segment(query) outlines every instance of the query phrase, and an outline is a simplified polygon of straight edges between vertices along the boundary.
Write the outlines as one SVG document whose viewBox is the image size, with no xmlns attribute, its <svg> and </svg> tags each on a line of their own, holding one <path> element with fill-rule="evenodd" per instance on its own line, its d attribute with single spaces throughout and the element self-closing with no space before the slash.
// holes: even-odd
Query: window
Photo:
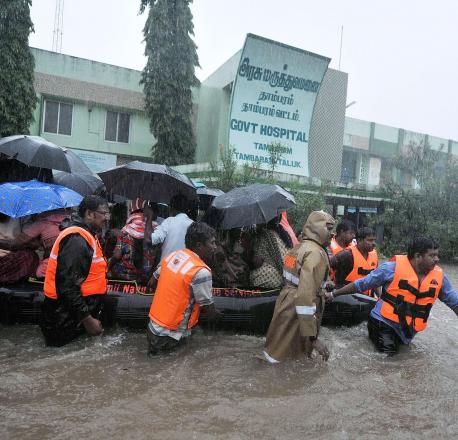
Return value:
<svg viewBox="0 0 458 440">
<path fill-rule="evenodd" d="M 71 136 L 72 128 L 72 117 L 73 105 L 61 102 L 45 100 L 44 132 L 53 133 Z"/>
<path fill-rule="evenodd" d="M 358 159 L 358 155 L 356 152 L 343 150 L 342 160 L 341 177 L 341 182 L 344 184 L 352 183 L 356 181 L 356 172 Z"/>
<path fill-rule="evenodd" d="M 106 121 L 105 140 L 109 141 L 118 142 L 129 143 L 130 115 L 126 113 L 122 113 L 107 111 Z"/>
</svg>

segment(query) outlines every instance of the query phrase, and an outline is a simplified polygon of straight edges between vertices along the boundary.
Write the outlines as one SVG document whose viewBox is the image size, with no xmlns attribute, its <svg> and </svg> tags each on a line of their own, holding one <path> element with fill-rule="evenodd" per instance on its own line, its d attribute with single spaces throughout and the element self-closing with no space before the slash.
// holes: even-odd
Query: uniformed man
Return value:
<svg viewBox="0 0 458 440">
<path fill-rule="evenodd" d="M 193 222 L 187 229 L 185 240 L 186 247 L 172 252 L 163 259 L 160 267 L 153 276 L 158 277 L 157 288 L 151 306 L 149 314 L 150 320 L 147 329 L 147 333 L 149 354 L 157 354 L 174 349 L 183 342 L 191 335 L 191 330 L 198 322 L 200 312 L 202 307 L 209 320 L 218 318 L 218 313 L 214 306 L 212 294 L 212 277 L 210 268 L 207 264 L 212 261 L 213 254 L 216 249 L 215 230 L 203 222 Z"/>
<path fill-rule="evenodd" d="M 323 211 L 314 211 L 309 215 L 301 235 L 301 241 L 284 257 L 284 276 L 285 284 L 276 302 L 274 313 L 267 335 L 263 356 L 269 363 L 277 363 L 288 358 L 297 358 L 305 355 L 310 356 L 314 349 L 327 361 L 329 355 L 329 350 L 318 338 L 324 305 L 324 292 L 323 285 L 328 280 L 329 262 L 326 248 L 330 243 L 335 222 L 332 216 Z"/>
</svg>

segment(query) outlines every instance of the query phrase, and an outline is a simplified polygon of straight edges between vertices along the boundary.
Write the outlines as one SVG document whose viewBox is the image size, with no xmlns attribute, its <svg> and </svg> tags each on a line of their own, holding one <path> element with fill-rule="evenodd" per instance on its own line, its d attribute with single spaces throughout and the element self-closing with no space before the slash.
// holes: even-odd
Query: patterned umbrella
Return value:
<svg viewBox="0 0 458 440">
<path fill-rule="evenodd" d="M 70 189 L 59 185 L 44 183 L 34 180 L 30 181 L 0 184 L 0 212 L 14 218 L 16 218 L 52 210 L 73 207 L 79 205 L 82 199 L 81 195 Z"/>
</svg>

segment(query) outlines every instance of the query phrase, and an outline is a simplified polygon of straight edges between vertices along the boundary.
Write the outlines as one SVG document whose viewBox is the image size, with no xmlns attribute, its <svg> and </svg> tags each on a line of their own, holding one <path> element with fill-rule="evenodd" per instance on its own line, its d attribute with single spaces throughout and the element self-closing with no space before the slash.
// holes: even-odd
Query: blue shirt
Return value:
<svg viewBox="0 0 458 440">
<path fill-rule="evenodd" d="M 393 280 L 395 269 L 395 262 L 386 262 L 373 271 L 365 277 L 354 282 L 355 288 L 360 292 L 382 286 L 385 290 Z M 458 293 L 452 286 L 447 276 L 444 274 L 442 286 L 438 298 L 448 306 L 449 308 L 454 309 L 458 307 Z M 371 312 L 371 317 L 381 321 L 393 328 L 396 332 L 404 344 L 409 344 L 413 338 L 408 338 L 403 332 L 399 324 L 392 321 L 381 316 L 380 311 L 383 302 L 379 300 Z"/>
</svg>

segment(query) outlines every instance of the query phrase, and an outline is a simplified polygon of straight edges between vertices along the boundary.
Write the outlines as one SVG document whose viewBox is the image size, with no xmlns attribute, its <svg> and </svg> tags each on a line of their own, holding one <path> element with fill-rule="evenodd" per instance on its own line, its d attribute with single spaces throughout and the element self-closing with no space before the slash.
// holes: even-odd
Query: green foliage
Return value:
<svg viewBox="0 0 458 440">
<path fill-rule="evenodd" d="M 218 161 L 210 163 L 212 182 L 212 187 L 218 188 L 226 192 L 236 187 L 248 185 L 256 182 L 262 180 L 260 177 L 264 172 L 260 167 L 260 162 L 254 162 L 251 164 L 244 164 L 241 169 L 238 166 L 237 158 L 235 157 L 236 149 L 231 147 L 225 148 L 220 144 Z"/>
<path fill-rule="evenodd" d="M 141 83 L 144 87 L 145 99 L 145 110 L 150 120 L 150 128 L 157 141 L 156 145 L 152 148 L 152 156 L 156 162 L 171 165 L 192 163 L 194 159 L 195 147 L 195 139 L 192 126 L 192 96 L 191 87 L 200 84 L 195 75 L 195 67 L 199 65 L 195 42 L 192 40 L 193 32 L 192 14 L 190 8 L 191 0 L 141 0 L 140 13 L 149 7 L 148 17 L 143 31 L 146 45 L 145 52 L 147 63 L 142 73 Z"/>
<path fill-rule="evenodd" d="M 28 134 L 29 127 L 33 120 L 33 113 L 37 100 L 33 85 L 34 73 L 34 60 L 28 45 L 29 34 L 33 31 L 33 24 L 30 17 L 30 10 L 31 0 L 9 0 L 1 2 L 0 13 L 0 137 L 18 134 Z"/>
<path fill-rule="evenodd" d="M 212 172 L 212 177 L 214 180 L 211 186 L 222 190 L 226 192 L 238 186 L 240 178 L 237 169 L 237 161 L 235 157 L 235 152 L 236 150 L 230 147 L 226 149 L 220 144 L 219 153 L 219 161 L 211 162 L 210 165 Z"/>
<path fill-rule="evenodd" d="M 440 245 L 442 258 L 450 260 L 457 255 L 458 245 L 458 224 L 456 220 L 458 216 L 458 164 L 452 157 L 445 153 L 433 150 L 426 144 L 411 145 L 407 154 L 396 158 L 394 164 L 401 172 L 414 178 L 417 183 L 417 189 L 409 189 L 393 183 L 388 184 L 385 189 L 387 198 L 391 200 L 387 205 L 386 210 L 380 219 L 385 224 L 385 242 L 383 250 L 387 256 L 401 252 L 405 252 L 408 245 L 414 237 L 422 235 L 434 238 Z"/>
<path fill-rule="evenodd" d="M 307 218 L 312 211 L 321 210 L 325 209 L 326 202 L 325 204 L 324 190 L 321 188 L 319 192 L 311 193 L 304 192 L 302 184 L 293 183 L 288 185 L 287 190 L 291 192 L 295 197 L 296 205 L 294 208 L 288 211 L 288 220 L 290 224 L 295 232 L 302 230 Z"/>
</svg>

